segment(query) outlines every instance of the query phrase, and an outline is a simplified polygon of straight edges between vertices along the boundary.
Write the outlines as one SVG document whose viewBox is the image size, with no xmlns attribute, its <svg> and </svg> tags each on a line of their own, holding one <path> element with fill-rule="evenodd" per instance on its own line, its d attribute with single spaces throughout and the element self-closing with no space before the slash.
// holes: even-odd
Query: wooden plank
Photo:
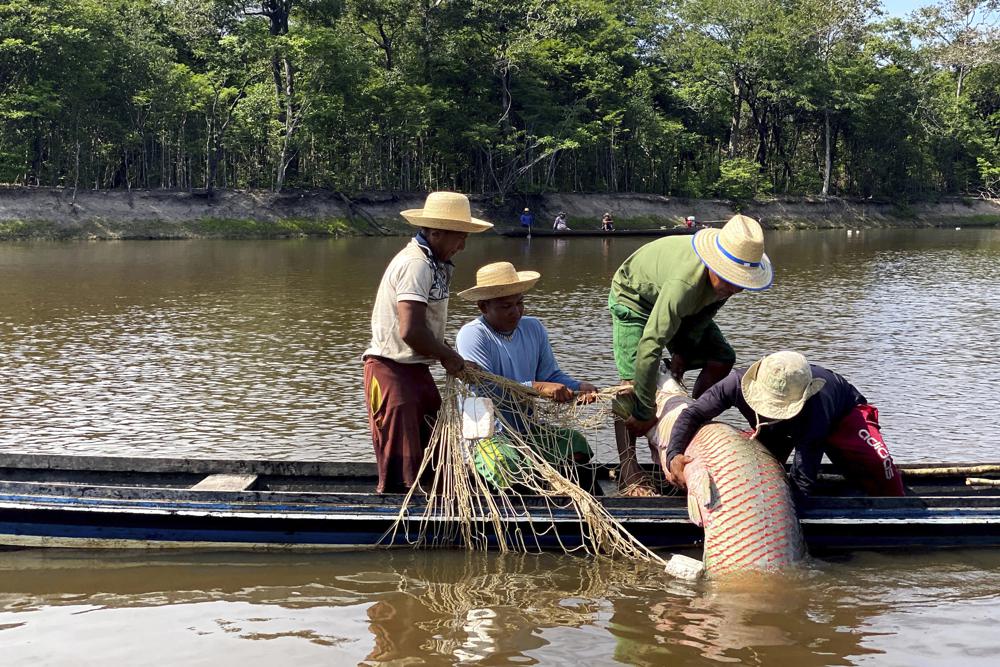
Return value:
<svg viewBox="0 0 1000 667">
<path fill-rule="evenodd" d="M 981 464 L 977 465 L 958 465 L 916 468 L 902 468 L 904 481 L 909 477 L 963 476 L 970 475 L 996 473 L 1000 473 L 1000 465 L 994 464 Z"/>
<path fill-rule="evenodd" d="M 198 491 L 243 491 L 249 489 L 259 477 L 255 474 L 213 474 L 206 477 L 192 487 L 191 490 Z"/>
<path fill-rule="evenodd" d="M 1000 487 L 1000 479 L 980 478 L 970 477 L 966 479 L 966 485 L 973 486 L 996 486 Z"/>
</svg>

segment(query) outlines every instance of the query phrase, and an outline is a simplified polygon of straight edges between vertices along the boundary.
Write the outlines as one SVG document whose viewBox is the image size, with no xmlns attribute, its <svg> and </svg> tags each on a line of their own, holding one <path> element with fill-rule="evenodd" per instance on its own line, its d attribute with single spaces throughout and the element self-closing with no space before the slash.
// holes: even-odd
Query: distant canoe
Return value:
<svg viewBox="0 0 1000 667">
<path fill-rule="evenodd" d="M 694 233 L 695 229 L 684 227 L 675 227 L 664 229 L 627 229 L 611 231 L 595 230 L 576 230 L 560 231 L 549 229 L 531 229 L 531 237 L 573 238 L 578 237 L 614 237 L 637 236 L 649 237 L 656 236 L 690 235 Z M 524 228 L 497 229 L 498 234 L 505 237 L 520 238 L 527 237 L 528 233 Z"/>
</svg>

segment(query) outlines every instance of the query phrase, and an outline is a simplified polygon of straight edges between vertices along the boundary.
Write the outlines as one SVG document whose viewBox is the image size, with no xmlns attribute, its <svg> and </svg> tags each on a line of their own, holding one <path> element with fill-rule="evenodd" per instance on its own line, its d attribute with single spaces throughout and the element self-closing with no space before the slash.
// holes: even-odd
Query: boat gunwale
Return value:
<svg viewBox="0 0 1000 667">
<path fill-rule="evenodd" d="M 266 459 L 222 459 L 179 457 L 135 457 L 127 456 L 1 452 L 0 457 L 0 468 L 106 472 L 222 474 L 253 474 L 275 476 L 341 477 L 368 477 L 374 474 L 375 466 L 373 462 Z M 898 464 L 900 471 L 925 469 L 982 466 L 1000 466 L 1000 462 L 938 462 Z M 597 463 L 596 467 L 599 475 L 617 469 L 618 465 L 613 463 Z M 825 463 L 820 469 L 826 474 L 834 469 Z M 642 467 L 649 469 L 655 467 L 649 464 Z"/>
<path fill-rule="evenodd" d="M 234 506 L 285 505 L 291 511 L 294 507 L 317 506 L 328 508 L 390 508 L 395 512 L 400 506 L 404 495 L 337 490 L 328 491 L 251 489 L 239 491 L 200 491 L 187 488 L 140 485 L 104 485 L 89 483 L 21 481 L 0 480 L 0 501 L 6 497 L 37 498 L 39 503 L 45 503 L 47 498 L 72 498 L 82 500 L 103 500 L 120 503 L 125 506 L 130 503 L 155 502 L 197 505 L 202 503 L 227 504 Z M 834 496 L 815 496 L 801 510 L 802 518 L 830 512 L 921 512 L 962 509 L 975 510 L 1000 510 L 1000 493 L 972 495 L 916 495 L 900 497 Z M 675 496 L 636 497 L 606 496 L 598 498 L 603 506 L 614 513 L 654 513 L 669 511 L 686 512 L 686 497 Z M 525 496 L 522 500 L 528 509 L 548 507 L 543 497 Z M 419 511 L 427 504 L 422 496 L 411 499 L 410 512 Z"/>
</svg>

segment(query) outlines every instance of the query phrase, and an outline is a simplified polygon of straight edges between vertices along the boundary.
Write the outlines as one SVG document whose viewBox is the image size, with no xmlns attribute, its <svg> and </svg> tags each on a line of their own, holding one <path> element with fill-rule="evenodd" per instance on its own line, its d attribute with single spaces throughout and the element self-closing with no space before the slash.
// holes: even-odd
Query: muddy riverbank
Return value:
<svg viewBox="0 0 1000 667">
<path fill-rule="evenodd" d="M 166 191 L 99 191 L 46 188 L 0 188 L 0 240 L 51 239 L 258 238 L 308 236 L 348 236 L 405 233 L 407 229 L 398 211 L 422 206 L 422 193 L 360 193 L 349 197 L 330 191 L 272 192 L 227 191 L 214 193 Z M 780 198 L 760 200 L 740 206 L 721 200 L 697 200 L 640 194 L 576 193 L 553 193 L 542 195 L 515 195 L 500 203 L 484 197 L 472 197 L 475 213 L 503 227 L 514 226 L 522 209 L 527 206 L 536 214 L 536 225 L 548 227 L 558 211 L 566 212 L 571 229 L 597 228 L 603 212 L 612 212 L 619 230 L 677 225 L 689 214 L 703 221 L 723 221 L 739 210 L 760 220 L 767 229 L 902 228 L 945 226 L 983 226 L 1000 224 L 1000 202 L 957 198 L 909 204 L 835 198 Z"/>
</svg>

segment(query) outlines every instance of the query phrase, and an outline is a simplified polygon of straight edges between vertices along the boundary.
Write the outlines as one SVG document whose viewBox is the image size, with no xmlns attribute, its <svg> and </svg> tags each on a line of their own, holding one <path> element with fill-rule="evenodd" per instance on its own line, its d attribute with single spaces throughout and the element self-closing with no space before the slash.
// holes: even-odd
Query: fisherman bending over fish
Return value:
<svg viewBox="0 0 1000 667">
<path fill-rule="evenodd" d="M 440 362 L 449 374 L 458 375 L 466 366 L 465 360 L 444 341 L 450 283 L 454 267 L 450 259 L 464 248 L 468 234 L 482 232 L 491 228 L 492 224 L 472 217 L 469 201 L 465 195 L 449 192 L 432 192 L 427 196 L 424 208 L 401 211 L 408 223 L 422 229 L 390 262 L 380 282 L 371 319 L 372 339 L 364 355 L 364 388 L 378 472 L 377 493 L 402 492 L 414 485 L 442 398 L 428 368 L 431 363 Z"/>
<path fill-rule="evenodd" d="M 481 316 L 463 326 L 457 335 L 456 346 L 461 355 L 489 372 L 533 388 L 544 397 L 557 402 L 576 400 L 579 395 L 596 392 L 597 388 L 591 383 L 578 381 L 561 370 L 555 359 L 545 327 L 537 318 L 524 316 L 524 293 L 531 289 L 541 276 L 535 271 L 517 271 L 510 262 L 498 262 L 483 266 L 477 272 L 475 286 L 459 293 L 460 298 L 477 303 Z M 553 464 L 565 462 L 588 463 L 592 456 L 592 451 L 583 435 L 576 430 L 526 423 L 516 415 L 504 410 L 501 400 L 504 421 L 533 440 L 536 451 Z M 514 451 L 501 448 L 486 458 L 480 448 L 476 453 L 476 465 L 486 477 L 497 483 L 502 475 L 495 468 L 516 468 L 516 462 L 487 460 L 515 455 Z M 590 477 L 582 467 L 578 472 L 581 485 L 585 488 L 591 485 Z"/>
<path fill-rule="evenodd" d="M 880 433 L 877 411 L 856 388 L 841 376 L 821 366 L 811 365 L 797 352 L 783 351 L 766 356 L 745 370 L 736 370 L 706 392 L 677 416 L 669 443 L 661 443 L 661 463 L 670 482 L 685 487 L 684 467 L 691 459 L 683 454 L 699 428 L 731 407 L 736 407 L 755 430 L 755 436 L 780 462 L 784 463 L 794 448 L 795 456 L 791 476 L 799 497 L 807 497 L 813 488 L 824 452 L 845 477 L 873 496 L 903 496 L 904 492 L 901 476 Z"/>
<path fill-rule="evenodd" d="M 736 215 L 721 229 L 701 229 L 690 239 L 685 236 L 666 237 L 644 245 L 624 262 L 613 277 L 608 304 L 612 316 L 614 357 L 621 379 L 634 384 L 635 399 L 631 414 L 625 422 L 616 422 L 616 437 L 621 464 L 620 486 L 625 495 L 651 495 L 653 490 L 636 459 L 635 438 L 648 432 L 656 423 L 655 397 L 658 369 L 664 347 L 670 352 L 669 371 L 679 382 L 686 370 L 702 369 L 692 389 L 696 398 L 729 373 L 735 361 L 735 354 L 712 318 L 731 296 L 743 290 L 763 290 L 769 288 L 774 277 L 771 264 L 764 252 L 763 234 L 760 225 L 748 216 Z"/>
</svg>

